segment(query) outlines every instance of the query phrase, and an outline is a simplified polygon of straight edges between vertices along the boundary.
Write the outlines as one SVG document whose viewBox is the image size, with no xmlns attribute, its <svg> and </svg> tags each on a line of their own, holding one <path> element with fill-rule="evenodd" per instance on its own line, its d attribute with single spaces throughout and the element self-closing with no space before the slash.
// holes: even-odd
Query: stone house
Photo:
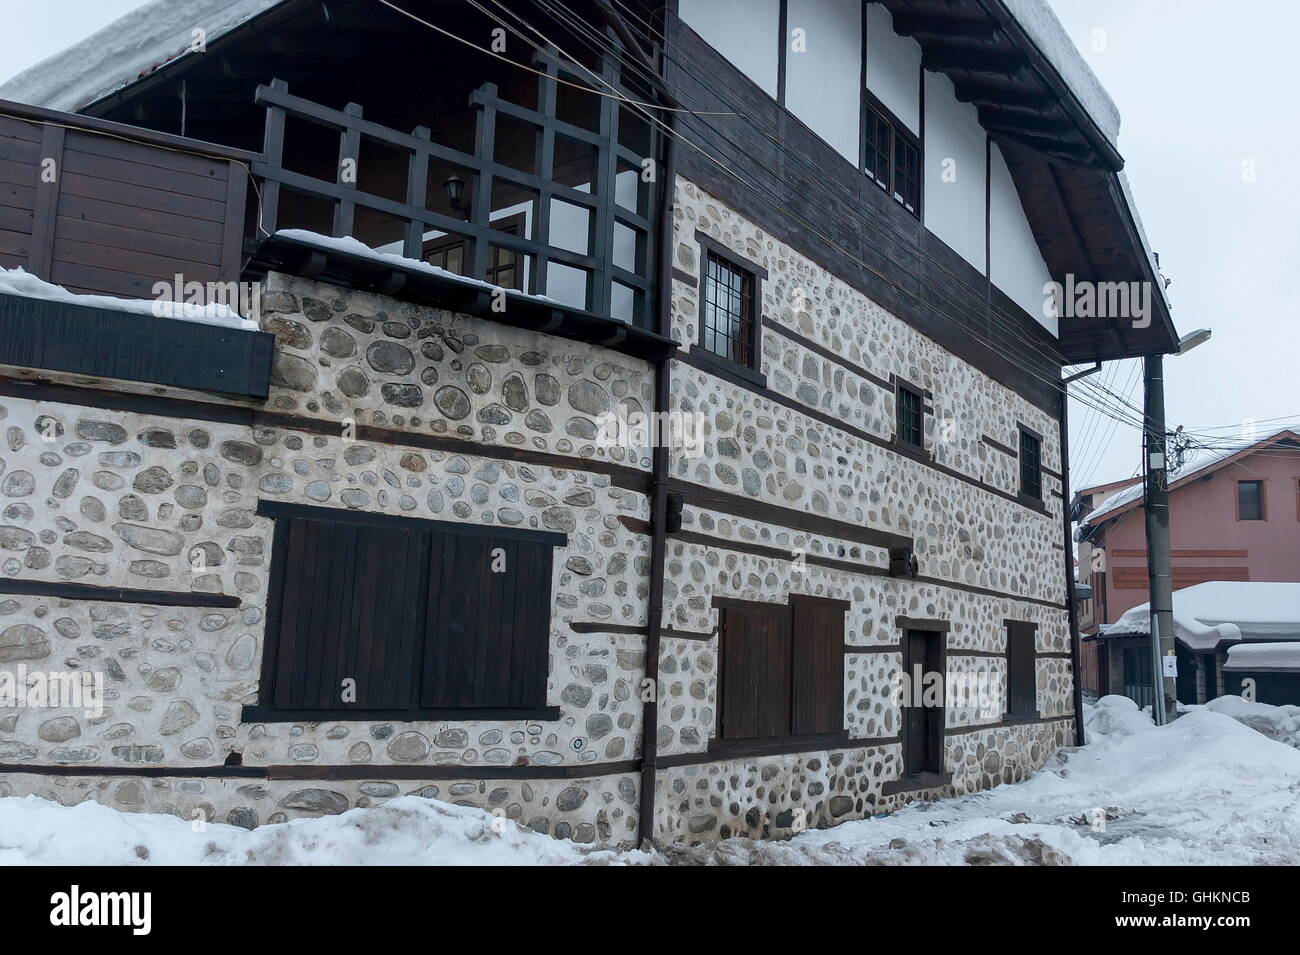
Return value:
<svg viewBox="0 0 1300 955">
<path fill-rule="evenodd" d="M 1116 112 L 1044 5 L 1020 1 L 722 0 L 505 3 L 495 19 L 480 4 L 275 0 L 176 16 L 164 0 L 1 88 L 0 136 L 0 261 L 51 284 L 19 289 L 0 273 L 2 481 L 0 666 L 94 674 L 104 686 L 100 709 L 0 707 L 0 789 L 254 826 L 415 793 L 475 805 L 560 837 L 611 844 L 787 834 L 1022 778 L 1079 735 L 1068 545 L 1063 366 L 1175 348 L 1163 297 L 1145 323 L 1073 318 L 1044 307 L 1052 279 L 1159 283 L 1119 173 Z M 235 281 L 258 328 L 135 311 L 123 299 L 156 299 L 172 285 L 214 298 Z M 113 30 L 149 40 L 137 61 L 121 55 Z M 937 700 L 911 691 L 940 677 Z"/>
</svg>

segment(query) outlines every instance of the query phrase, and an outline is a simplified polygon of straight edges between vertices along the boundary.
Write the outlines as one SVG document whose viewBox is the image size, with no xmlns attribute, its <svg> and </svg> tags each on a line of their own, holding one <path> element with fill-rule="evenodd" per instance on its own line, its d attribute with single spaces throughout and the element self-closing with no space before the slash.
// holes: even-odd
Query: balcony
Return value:
<svg viewBox="0 0 1300 955">
<path fill-rule="evenodd" d="M 559 91 L 565 68 L 559 58 L 540 57 L 536 107 L 510 101 L 489 81 L 469 95 L 472 121 L 453 113 L 439 130 L 419 125 L 407 133 L 367 120 L 358 103 L 336 110 L 294 95 L 282 80 L 257 87 L 256 102 L 267 108 L 263 152 L 252 164 L 261 199 L 259 235 L 251 245 L 253 275 L 274 269 L 322 279 L 609 347 L 650 360 L 671 354 L 676 344 L 653 331 L 660 189 L 655 161 L 658 140 L 650 124 L 613 98 L 592 96 L 586 110 L 562 103 Z M 617 89 L 618 75 L 607 66 L 605 80 Z M 360 246 L 325 241 L 352 236 Z"/>
<path fill-rule="evenodd" d="M 159 299 L 158 285 L 196 289 L 193 304 L 207 304 L 240 279 L 250 154 L 119 124 L 0 101 L 0 268 L 19 269 L 76 295 L 109 297 L 85 299 L 0 294 L 0 365 L 20 375 L 36 369 L 110 380 L 167 385 L 249 398 L 266 397 L 273 337 L 233 326 L 182 321 L 110 300 Z"/>
</svg>

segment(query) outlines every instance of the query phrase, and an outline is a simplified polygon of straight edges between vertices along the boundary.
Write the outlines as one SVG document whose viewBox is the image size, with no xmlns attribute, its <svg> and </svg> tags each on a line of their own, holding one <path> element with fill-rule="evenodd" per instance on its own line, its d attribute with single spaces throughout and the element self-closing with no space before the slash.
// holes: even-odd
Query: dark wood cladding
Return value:
<svg viewBox="0 0 1300 955">
<path fill-rule="evenodd" d="M 0 101 L 0 267 L 22 267 L 40 278 L 76 292 L 153 299 L 156 282 L 173 284 L 178 274 L 184 282 L 229 282 L 239 280 L 249 172 L 244 161 L 230 150 L 67 114 L 58 114 Z"/>
<path fill-rule="evenodd" d="M 533 718 L 556 712 L 546 706 L 553 547 L 565 543 L 564 535 L 450 523 L 262 501 L 257 513 L 276 518 L 267 609 L 267 636 L 258 706 L 245 719 L 266 719 L 279 710 L 303 718 L 359 719 L 358 714 L 387 714 L 391 718 L 481 718 L 475 714 L 491 712 L 499 718 Z"/>
<path fill-rule="evenodd" d="M 1059 416 L 1059 357 L 1054 340 L 1034 319 L 991 286 L 990 282 L 865 176 L 736 69 L 677 18 L 668 17 L 674 56 L 667 78 L 681 101 L 694 110 L 743 114 L 715 116 L 683 114 L 679 119 L 684 137 L 701 147 L 681 149 L 680 174 L 720 199 L 950 351 L 1054 417 Z"/>
<path fill-rule="evenodd" d="M 114 380 L 141 382 L 226 394 L 239 397 L 264 399 L 268 395 L 274 336 L 266 333 L 0 293 L 0 366 L 54 371 Z"/>
</svg>

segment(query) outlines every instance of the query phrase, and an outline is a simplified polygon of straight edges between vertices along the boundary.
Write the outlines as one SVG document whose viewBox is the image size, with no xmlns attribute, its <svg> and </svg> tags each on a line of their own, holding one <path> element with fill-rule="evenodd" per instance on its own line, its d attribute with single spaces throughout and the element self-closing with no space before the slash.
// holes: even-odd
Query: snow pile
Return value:
<svg viewBox="0 0 1300 955">
<path fill-rule="evenodd" d="M 371 865 L 567 865 L 645 864 L 652 857 L 640 852 L 621 853 L 583 846 L 536 833 L 483 811 L 415 796 L 399 797 L 377 807 L 263 827 L 250 831 L 229 825 L 209 824 L 197 833 L 189 822 L 170 815 L 125 813 L 89 801 L 68 808 L 33 796 L 0 799 L 0 864 L 87 865 L 157 864 L 162 865 L 291 865 L 314 864 Z"/>
<path fill-rule="evenodd" d="M 208 45 L 230 30 L 274 6 L 283 0 L 154 0 L 125 15 L 84 40 L 22 72 L 0 86 L 0 98 L 65 111 L 75 111 L 115 91 L 164 64 L 189 53 L 196 40 L 196 29 L 204 32 L 198 36 Z"/>
<path fill-rule="evenodd" d="M 411 795 L 372 808 L 247 830 L 215 823 L 196 833 L 189 822 L 165 815 L 122 813 L 90 802 L 67 808 L 32 796 L 0 799 L 0 864 L 271 864 L 660 865 L 848 864 L 1085 865 L 1297 864 L 1300 850 L 1300 707 L 1272 707 L 1229 696 L 1190 710 L 1169 726 L 1158 728 L 1129 700 L 1108 696 L 1086 711 L 1090 745 L 1060 751 L 1029 781 L 933 803 L 917 803 L 895 813 L 802 833 L 784 842 L 739 838 L 695 848 L 671 847 L 648 853 L 598 849 L 537 834 L 483 811 Z"/>
<path fill-rule="evenodd" d="M 1128 697 L 1119 695 L 1110 695 L 1100 698 L 1095 705 L 1084 704 L 1084 723 L 1087 742 L 1094 743 L 1115 736 L 1125 736 L 1155 728 L 1149 710 L 1140 709 L 1134 701 Z"/>
<path fill-rule="evenodd" d="M 1268 737 L 1300 750 L 1300 706 L 1290 705 L 1278 706 L 1246 701 L 1240 696 L 1229 695 L 1216 698 L 1205 705 L 1204 709 L 1230 717 Z"/>
<path fill-rule="evenodd" d="M 164 300 L 125 299 L 101 295 L 76 294 L 60 286 L 48 283 L 18 267 L 13 269 L 0 268 L 0 294 L 8 294 L 116 311 L 251 330 L 257 330 L 257 323 L 242 317 L 225 304 L 200 305 Z"/>
</svg>

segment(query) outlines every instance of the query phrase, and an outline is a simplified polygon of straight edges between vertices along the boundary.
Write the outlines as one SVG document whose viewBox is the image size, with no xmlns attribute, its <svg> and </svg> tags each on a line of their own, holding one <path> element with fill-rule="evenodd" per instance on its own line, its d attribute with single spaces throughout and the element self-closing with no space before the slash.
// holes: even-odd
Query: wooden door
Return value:
<svg viewBox="0 0 1300 955">
<path fill-rule="evenodd" d="M 904 664 L 909 680 L 909 691 L 903 702 L 903 727 L 904 773 L 910 776 L 925 773 L 940 773 L 944 770 L 942 762 L 945 714 L 941 687 L 937 705 L 926 705 L 926 674 L 943 674 L 942 651 L 943 634 L 931 631 L 907 630 L 904 639 Z"/>
</svg>

